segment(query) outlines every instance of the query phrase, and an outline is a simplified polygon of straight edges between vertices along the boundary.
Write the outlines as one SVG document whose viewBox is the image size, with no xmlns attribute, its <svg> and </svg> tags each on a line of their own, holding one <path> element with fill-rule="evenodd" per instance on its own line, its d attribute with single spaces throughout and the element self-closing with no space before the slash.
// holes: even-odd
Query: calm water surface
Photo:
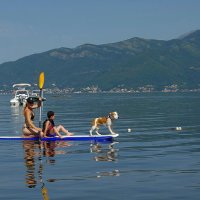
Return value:
<svg viewBox="0 0 200 200">
<path fill-rule="evenodd" d="M 150 94 L 78 94 L 55 96 L 46 95 L 47 99 L 43 108 L 43 119 L 45 119 L 45 114 L 49 109 L 56 112 L 56 124 L 62 124 L 75 134 L 88 134 L 91 119 L 100 116 L 105 116 L 111 111 L 118 111 L 120 118 L 114 122 L 114 130 L 121 135 L 112 143 L 92 143 L 87 141 L 81 142 L 59 142 L 45 143 L 14 141 L 0 141 L 0 199 L 13 200 L 44 200 L 91 199 L 99 200 L 130 199 L 141 200 L 174 199 L 189 200 L 187 199 L 198 200 L 200 195 L 200 112 L 200 93 L 178 94 L 169 94 L 154 93 Z M 9 106 L 10 95 L 0 95 L 0 135 L 20 135 L 23 118 L 21 108 L 13 108 Z M 105 127 L 101 128 L 101 133 L 108 133 Z M 182 127 L 183 131 L 176 131 L 174 127 Z M 36 111 L 36 123 L 38 123 L 38 111 Z M 132 131 L 128 132 L 129 127 Z"/>
</svg>

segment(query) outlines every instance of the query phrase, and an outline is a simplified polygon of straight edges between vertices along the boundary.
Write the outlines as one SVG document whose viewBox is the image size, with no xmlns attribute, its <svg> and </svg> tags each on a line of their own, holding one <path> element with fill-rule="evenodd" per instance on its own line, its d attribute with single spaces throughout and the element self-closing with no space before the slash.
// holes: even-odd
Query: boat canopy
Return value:
<svg viewBox="0 0 200 200">
<path fill-rule="evenodd" d="M 25 83 L 21 83 L 19 84 L 15 84 L 14 83 L 13 88 L 16 87 L 30 87 L 31 85 L 32 84 Z"/>
</svg>

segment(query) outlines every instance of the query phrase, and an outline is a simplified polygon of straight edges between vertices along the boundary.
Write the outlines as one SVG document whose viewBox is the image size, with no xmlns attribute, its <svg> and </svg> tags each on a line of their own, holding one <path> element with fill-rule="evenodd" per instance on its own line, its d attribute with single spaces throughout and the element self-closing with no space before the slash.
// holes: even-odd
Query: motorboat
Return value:
<svg viewBox="0 0 200 200">
<path fill-rule="evenodd" d="M 29 96 L 29 92 L 26 88 L 26 87 L 30 87 L 32 85 L 25 83 L 21 83 L 19 84 L 15 84 L 14 83 L 13 88 L 18 88 L 15 90 L 14 99 L 13 97 L 10 101 L 10 105 L 13 106 L 18 106 L 25 105 L 26 101 L 26 100 Z"/>
</svg>

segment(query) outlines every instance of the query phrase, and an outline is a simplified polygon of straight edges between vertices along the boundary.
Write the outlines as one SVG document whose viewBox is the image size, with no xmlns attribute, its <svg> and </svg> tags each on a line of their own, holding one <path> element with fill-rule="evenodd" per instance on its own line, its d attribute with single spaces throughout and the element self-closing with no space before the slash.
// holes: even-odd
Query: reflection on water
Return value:
<svg viewBox="0 0 200 200">
<path fill-rule="evenodd" d="M 13 130 L 12 132 L 16 133 L 14 134 L 17 135 L 21 135 L 21 133 L 22 125 L 24 121 L 23 112 L 23 106 L 18 106 L 16 107 L 10 107 L 11 117 L 11 127 Z"/>
<path fill-rule="evenodd" d="M 107 176 L 120 176 L 120 174 L 119 170 L 115 169 L 117 170 L 115 170 L 108 172 L 98 172 L 97 174 L 97 178 L 99 178 Z"/>
<path fill-rule="evenodd" d="M 46 161 L 50 164 L 54 164 L 56 161 L 57 160 L 53 157 L 56 155 L 62 154 L 66 154 L 66 152 L 63 148 L 63 150 L 56 150 L 56 148 L 62 148 L 71 146 L 68 142 L 64 141 L 53 141 L 49 142 L 42 142 L 43 146 L 43 156 L 47 158 L 48 160 Z"/>
<path fill-rule="evenodd" d="M 10 107 L 11 111 L 11 116 L 14 117 L 16 118 L 14 119 L 19 119 L 19 115 L 23 114 L 22 113 L 22 107 L 18 107 L 20 106 L 16 107 Z"/>
<path fill-rule="evenodd" d="M 33 141 L 23 141 L 24 157 L 25 164 L 26 168 L 26 183 L 29 188 L 31 188 L 35 187 L 37 183 L 36 178 L 37 175 L 35 173 L 36 162 L 35 159 L 36 155 L 38 158 L 38 152 L 36 152 L 39 148 L 39 144 L 37 142 Z"/>
<path fill-rule="evenodd" d="M 53 156 L 60 154 L 66 154 L 66 152 L 63 148 L 63 150 L 56 150 L 56 148 L 62 148 L 71 146 L 66 141 L 56 142 L 54 141 L 50 142 L 42 141 L 44 142 L 34 141 L 23 141 L 24 157 L 25 164 L 26 168 L 26 183 L 29 188 L 34 188 L 37 184 L 37 175 L 39 175 L 41 181 L 43 169 L 43 164 L 42 160 L 47 157 L 46 163 L 50 164 L 54 164 L 57 160 Z M 40 174 L 36 174 L 37 170 L 37 164 L 39 160 L 39 167 L 38 173 Z"/>
<path fill-rule="evenodd" d="M 98 154 L 94 156 L 94 160 L 97 161 L 115 161 L 117 158 L 117 152 L 118 150 L 114 148 L 114 145 L 118 142 L 114 142 L 108 145 L 108 149 L 104 149 L 102 148 L 102 144 L 100 143 L 91 144 L 90 147 L 90 151 L 91 153 L 95 153 Z"/>
<path fill-rule="evenodd" d="M 41 184 L 42 193 L 48 193 L 44 183 L 42 176 L 45 171 L 43 164 L 51 165 L 55 165 L 57 160 L 55 155 L 75 154 L 80 153 L 80 155 L 88 153 L 84 150 L 73 151 L 69 149 L 73 147 L 73 145 L 65 141 L 40 142 L 32 141 L 23 141 L 24 157 L 26 169 L 26 183 L 27 187 L 32 188 L 36 187 L 37 184 Z M 115 148 L 115 144 L 117 144 L 117 142 L 108 143 L 96 143 L 88 144 L 88 148 L 94 160 L 98 162 L 101 161 L 108 162 L 117 160 L 117 155 L 118 149 Z M 118 169 L 104 171 L 100 172 L 98 168 L 98 171 L 94 172 L 93 175 L 87 176 L 82 176 L 80 177 L 76 176 L 65 178 L 50 178 L 46 180 L 49 182 L 54 182 L 62 180 L 82 180 L 90 178 L 98 178 L 108 176 L 119 176 L 120 174 Z M 37 176 L 38 178 L 40 180 L 37 180 Z"/>
<path fill-rule="evenodd" d="M 43 180 L 43 167 L 42 162 L 41 163 L 40 161 L 39 170 L 38 172 L 39 176 L 40 182 L 42 186 L 41 187 L 41 192 L 44 200 L 49 200 L 48 190 L 45 186 L 45 184 Z M 40 157 L 41 162 L 42 160 L 41 159 Z"/>
<path fill-rule="evenodd" d="M 49 200 L 48 194 L 48 190 L 45 186 L 45 184 L 43 180 L 43 170 L 44 172 L 43 159 L 46 158 L 50 158 L 45 163 L 53 165 L 55 162 L 54 156 L 58 154 L 65 154 L 65 150 L 56 150 L 57 147 L 62 148 L 70 146 L 67 142 L 63 141 L 64 142 L 49 142 L 29 141 L 23 141 L 24 157 L 25 164 L 26 168 L 26 172 L 25 176 L 26 182 L 27 187 L 31 188 L 35 188 L 38 183 L 41 184 L 41 192 L 44 200 Z"/>
<path fill-rule="evenodd" d="M 59 181 L 79 180 L 92 179 L 100 178 L 108 176 L 119 176 L 120 174 L 119 170 L 115 169 L 107 171 L 96 171 L 95 174 L 88 176 L 75 176 L 64 178 L 48 178 L 47 180 L 43 180 L 43 174 L 45 171 L 44 165 L 48 165 L 53 166 L 55 165 L 57 160 L 56 155 L 74 154 L 74 151 L 69 151 L 69 148 L 71 148 L 74 146 L 66 141 L 53 141 L 49 142 L 43 141 L 44 142 L 36 141 L 23 141 L 24 157 L 24 161 L 26 169 L 25 176 L 25 183 L 28 188 L 34 188 L 38 185 L 42 186 L 41 187 L 41 193 L 44 200 L 49 200 L 49 196 L 47 187 L 45 186 L 45 182 L 52 183 Z M 115 148 L 115 144 L 117 144 L 117 141 L 112 143 L 96 143 L 88 144 L 88 149 L 93 156 L 93 160 L 97 161 L 97 162 L 101 161 L 108 162 L 117 160 L 117 155 L 118 149 Z M 86 151 L 78 151 L 76 153 L 86 154 Z"/>
<path fill-rule="evenodd" d="M 53 158 L 56 154 L 60 154 L 65 152 L 63 151 L 57 151 L 54 149 L 58 146 L 60 147 L 67 146 L 65 142 L 61 144 L 57 145 L 57 143 L 55 142 L 49 142 L 29 141 L 23 141 L 24 157 L 25 164 L 26 168 L 26 183 L 27 187 L 32 188 L 36 187 L 37 183 L 39 182 L 41 185 L 41 190 L 42 196 L 44 200 L 49 200 L 48 191 L 43 180 L 43 172 L 44 168 L 42 160 L 43 160 L 42 156 L 49 157 Z M 53 164 L 51 163 L 55 163 L 55 159 L 50 159 L 48 163 Z M 37 170 L 37 167 L 37 163 L 39 163 L 39 166 Z M 37 181 L 37 176 L 39 180 L 40 181 Z M 42 148 L 43 150 L 43 155 L 42 152 Z"/>
</svg>

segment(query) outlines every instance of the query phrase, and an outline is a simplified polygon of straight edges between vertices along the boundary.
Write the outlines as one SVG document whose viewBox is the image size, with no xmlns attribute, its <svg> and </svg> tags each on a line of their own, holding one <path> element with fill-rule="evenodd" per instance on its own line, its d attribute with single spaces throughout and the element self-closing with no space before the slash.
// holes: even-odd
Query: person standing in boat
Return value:
<svg viewBox="0 0 200 200">
<path fill-rule="evenodd" d="M 42 129 L 36 126 L 35 125 L 33 122 L 35 116 L 33 110 L 34 109 L 39 108 L 41 105 L 42 100 L 40 97 L 37 102 L 38 103 L 34 103 L 34 99 L 32 97 L 28 97 L 26 101 L 26 104 L 24 108 L 24 112 L 23 113 L 25 118 L 25 122 L 23 126 L 22 133 L 23 131 L 23 136 L 28 137 L 43 137 L 43 134 Z"/>
<path fill-rule="evenodd" d="M 43 123 L 43 136 L 46 137 L 53 137 L 57 135 L 58 136 L 61 138 L 64 137 L 58 132 L 62 132 L 64 133 L 68 136 L 70 136 L 74 134 L 72 133 L 71 133 L 67 130 L 61 125 L 60 125 L 56 127 L 54 123 L 55 115 L 56 114 L 52 111 L 48 111 L 47 114 L 47 118 Z"/>
</svg>

